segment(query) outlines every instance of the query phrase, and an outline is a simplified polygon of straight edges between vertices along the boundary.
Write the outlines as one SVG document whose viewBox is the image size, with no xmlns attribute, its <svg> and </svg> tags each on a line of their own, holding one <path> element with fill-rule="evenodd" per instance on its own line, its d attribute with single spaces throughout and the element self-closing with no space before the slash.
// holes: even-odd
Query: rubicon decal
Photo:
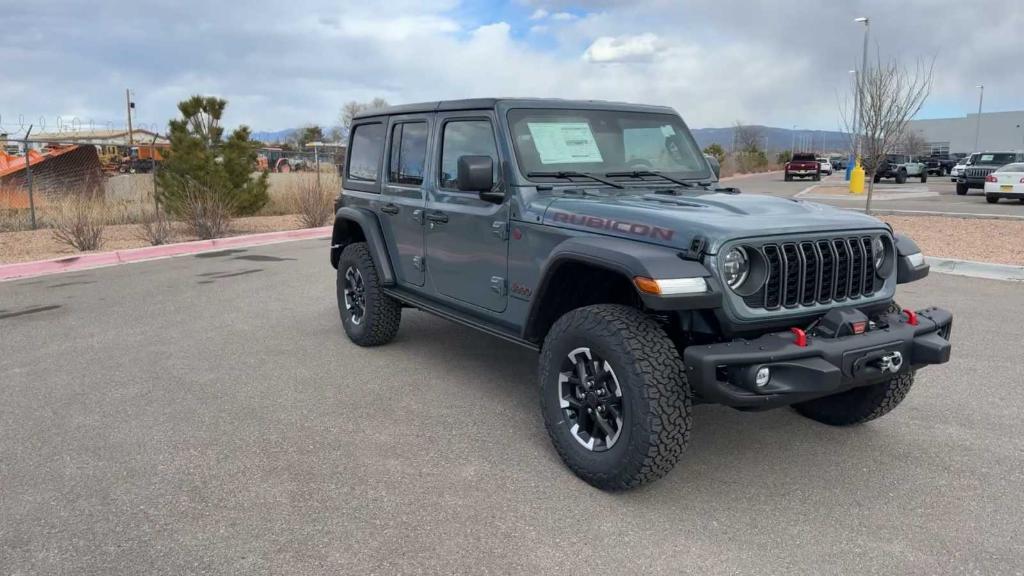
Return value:
<svg viewBox="0 0 1024 576">
<path fill-rule="evenodd" d="M 674 230 L 648 224 L 631 222 L 608 218 L 582 215 L 557 211 L 552 214 L 552 221 L 596 229 L 605 230 L 669 241 L 673 238 Z"/>
</svg>

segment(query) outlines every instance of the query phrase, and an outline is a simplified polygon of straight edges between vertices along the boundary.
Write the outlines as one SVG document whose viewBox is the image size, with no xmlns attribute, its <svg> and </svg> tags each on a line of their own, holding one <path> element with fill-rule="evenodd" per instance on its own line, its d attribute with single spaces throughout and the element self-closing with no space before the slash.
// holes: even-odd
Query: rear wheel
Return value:
<svg viewBox="0 0 1024 576">
<path fill-rule="evenodd" d="M 394 338 L 399 328 L 401 317 L 401 305 L 398 301 L 383 293 L 376 266 L 366 244 L 362 242 L 346 246 L 339 259 L 337 271 L 337 296 L 339 311 L 345 332 L 352 342 L 361 346 L 374 346 L 388 343 Z"/>
<path fill-rule="evenodd" d="M 965 195 L 967 194 L 969 189 L 967 185 L 963 183 L 957 183 L 956 190 L 956 194 L 959 195 Z"/>
<path fill-rule="evenodd" d="M 920 177 L 920 182 L 922 183 L 926 183 L 928 175 L 927 171 L 922 171 Z"/>
<path fill-rule="evenodd" d="M 659 478 L 670 471 L 687 447 L 691 425 L 691 393 L 679 353 L 660 325 L 639 310 L 621 305 L 594 305 L 571 311 L 557 321 L 545 339 L 540 361 L 541 410 L 552 443 L 565 464 L 584 481 L 602 490 L 625 490 Z"/>
<path fill-rule="evenodd" d="M 994 204 L 998 203 L 999 199 L 998 197 L 991 195 L 986 195 L 985 199 L 987 203 Z"/>
</svg>

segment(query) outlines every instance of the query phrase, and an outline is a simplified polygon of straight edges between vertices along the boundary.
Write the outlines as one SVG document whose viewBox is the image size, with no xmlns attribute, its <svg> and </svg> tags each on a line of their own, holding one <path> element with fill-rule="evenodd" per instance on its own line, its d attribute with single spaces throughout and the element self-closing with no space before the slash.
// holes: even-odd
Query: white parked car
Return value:
<svg viewBox="0 0 1024 576">
<path fill-rule="evenodd" d="M 966 167 L 970 162 L 971 158 L 975 156 L 975 154 L 972 154 L 960 159 L 950 171 L 951 181 L 956 182 L 959 176 L 962 175 Z"/>
<path fill-rule="evenodd" d="M 828 158 L 816 158 L 821 167 L 821 174 L 831 175 L 833 172 L 833 168 L 831 163 Z"/>
<path fill-rule="evenodd" d="M 1024 202 L 1024 163 L 1019 162 L 1005 165 L 986 176 L 984 187 L 986 201 L 990 203 L 997 203 L 1001 198 L 1014 199 Z"/>
</svg>

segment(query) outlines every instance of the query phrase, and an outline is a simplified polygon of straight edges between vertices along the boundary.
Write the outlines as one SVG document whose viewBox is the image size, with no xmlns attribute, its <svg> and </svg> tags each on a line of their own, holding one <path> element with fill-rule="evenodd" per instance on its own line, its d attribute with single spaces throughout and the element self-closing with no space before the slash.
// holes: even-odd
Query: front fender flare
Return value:
<svg viewBox="0 0 1024 576">
<path fill-rule="evenodd" d="M 359 228 L 377 267 L 382 285 L 390 286 L 395 284 L 395 277 L 378 217 L 372 212 L 365 209 L 350 207 L 342 207 L 337 210 L 332 234 L 331 253 L 330 257 L 332 266 L 337 267 L 340 254 L 344 247 L 353 242 L 356 237 L 352 228 L 354 226 Z"/>
<path fill-rule="evenodd" d="M 560 266 L 570 262 L 587 264 L 620 274 L 630 280 L 638 276 L 656 279 L 703 277 L 709 286 L 708 293 L 674 296 L 660 296 L 637 292 L 646 308 L 658 310 L 689 310 L 715 308 L 721 305 L 721 291 L 717 282 L 711 273 L 702 263 L 684 259 L 680 250 L 657 245 L 604 236 L 582 236 L 568 239 L 560 244 L 550 253 L 541 270 L 539 283 L 531 302 L 524 333 L 529 335 L 539 316 L 542 304 L 548 291 L 557 288 L 552 286 L 551 280 Z"/>
</svg>

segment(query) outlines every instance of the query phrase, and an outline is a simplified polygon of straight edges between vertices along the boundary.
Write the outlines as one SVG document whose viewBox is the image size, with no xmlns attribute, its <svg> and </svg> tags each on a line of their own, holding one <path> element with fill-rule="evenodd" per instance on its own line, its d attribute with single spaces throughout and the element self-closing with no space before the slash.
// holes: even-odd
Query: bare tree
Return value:
<svg viewBox="0 0 1024 576">
<path fill-rule="evenodd" d="M 763 128 L 759 126 L 745 125 L 738 121 L 734 124 L 734 151 L 746 153 L 755 153 L 763 151 L 762 143 L 764 143 L 765 137 Z"/>
<path fill-rule="evenodd" d="M 928 142 L 920 132 L 908 127 L 900 139 L 899 146 L 904 153 L 915 156 L 924 156 L 930 154 L 930 147 Z"/>
<path fill-rule="evenodd" d="M 854 91 L 854 96 L 859 102 L 860 132 L 859 137 L 861 162 L 868 185 L 865 211 L 870 213 L 875 174 L 887 154 L 893 153 L 908 130 L 908 123 L 920 110 L 930 93 L 933 80 L 934 58 L 928 61 L 918 60 L 913 68 L 908 68 L 893 60 L 884 63 L 879 56 L 874 67 L 860 73 Z M 855 122 L 852 114 L 848 114 L 849 107 L 845 103 L 839 107 L 843 121 L 853 138 L 858 138 L 851 128 Z"/>
<path fill-rule="evenodd" d="M 360 113 L 369 110 L 387 107 L 389 104 L 384 98 L 376 97 L 369 102 L 350 101 L 344 104 L 340 114 L 339 121 L 343 135 L 347 135 L 351 126 L 353 118 Z"/>
</svg>

